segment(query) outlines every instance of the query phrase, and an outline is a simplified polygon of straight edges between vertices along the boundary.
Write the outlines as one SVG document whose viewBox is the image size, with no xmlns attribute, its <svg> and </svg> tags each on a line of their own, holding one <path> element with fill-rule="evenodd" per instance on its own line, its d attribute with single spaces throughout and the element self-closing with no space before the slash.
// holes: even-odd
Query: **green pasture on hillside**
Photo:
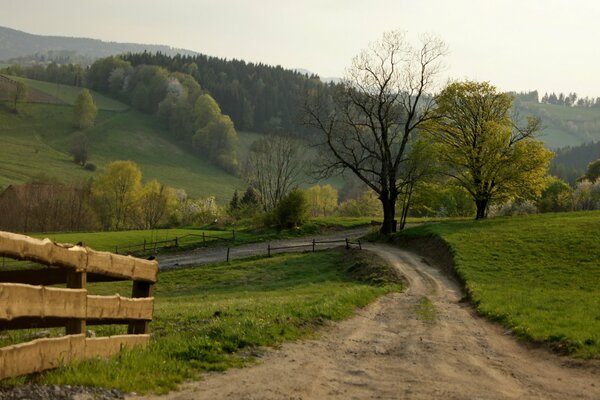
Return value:
<svg viewBox="0 0 600 400">
<path fill-rule="evenodd" d="M 46 93 L 59 99 L 73 106 L 77 97 L 84 88 L 48 82 L 29 79 L 21 77 L 11 76 L 8 77 L 14 80 L 18 80 L 23 82 L 28 86 Z M 129 106 L 119 101 L 103 95 L 97 92 L 90 90 L 95 103 L 99 110 L 114 111 L 125 111 L 129 109 Z"/>
<path fill-rule="evenodd" d="M 356 308 L 366 305 L 385 293 L 402 290 L 397 275 L 384 263 L 364 252 L 339 250 L 311 253 L 277 255 L 267 259 L 250 259 L 200 267 L 161 272 L 155 294 L 155 317 L 151 325 L 153 336 L 150 347 L 143 351 L 126 351 L 108 360 L 90 360 L 35 376 L 14 379 L 7 383 L 21 383 L 27 380 L 51 384 L 103 386 L 141 393 L 152 391 L 164 392 L 173 389 L 185 379 L 197 378 L 200 372 L 226 369 L 253 362 L 249 352 L 259 346 L 268 346 L 310 335 L 327 320 L 339 320 L 352 316 Z M 89 291 L 96 294 L 130 293 L 131 282 L 88 284 Z M 98 334 L 119 333 L 113 329 L 96 327 Z"/>
<path fill-rule="evenodd" d="M 19 114 L 14 114 L 0 104 L 0 186 L 23 183 L 41 174 L 53 177 L 68 182 L 91 178 L 110 162 L 116 160 L 133 160 L 142 168 L 143 180 L 157 179 L 162 183 L 175 188 L 183 188 L 192 197 L 215 195 L 221 204 L 228 202 L 239 179 L 214 166 L 207 160 L 192 154 L 172 140 L 154 117 L 131 110 L 126 112 L 99 111 L 95 126 L 85 131 L 90 143 L 90 161 L 98 167 L 97 172 L 90 172 L 73 163 L 69 153 L 70 137 L 76 129 L 73 124 L 73 110 L 70 106 L 39 104 L 19 104 Z"/>
<path fill-rule="evenodd" d="M 547 343 L 557 350 L 581 357 L 600 357 L 600 212 L 578 212 L 497 218 L 479 221 L 430 224 L 410 229 L 400 235 L 409 237 L 437 235 L 451 245 L 458 275 L 464 280 L 473 302 L 479 313 L 506 326 L 519 336 L 536 342 Z"/>
</svg>

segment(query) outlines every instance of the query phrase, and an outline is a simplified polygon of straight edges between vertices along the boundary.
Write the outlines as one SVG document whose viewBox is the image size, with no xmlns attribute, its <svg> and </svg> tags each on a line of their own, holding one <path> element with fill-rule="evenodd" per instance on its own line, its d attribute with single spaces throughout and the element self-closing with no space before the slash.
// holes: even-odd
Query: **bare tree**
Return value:
<svg viewBox="0 0 600 400">
<path fill-rule="evenodd" d="M 291 137 L 282 135 L 270 135 L 256 141 L 252 144 L 243 169 L 243 175 L 248 184 L 258 191 L 262 208 L 266 211 L 273 209 L 286 194 L 298 184 L 302 169 L 302 156 L 300 143 Z"/>
<path fill-rule="evenodd" d="M 412 47 L 402 31 L 386 32 L 380 41 L 375 43 L 355 57 L 342 82 L 329 100 L 318 94 L 310 97 L 306 107 L 307 124 L 317 129 L 321 134 L 319 144 L 325 155 L 320 173 L 326 177 L 348 169 L 376 192 L 382 204 L 384 217 L 381 233 L 388 235 L 396 231 L 395 204 L 404 183 L 401 171 L 408 158 L 409 140 L 422 124 L 432 118 L 435 97 L 430 93 L 434 88 L 434 82 L 441 69 L 441 60 L 446 52 L 446 46 L 439 38 L 432 36 L 422 36 L 419 48 Z"/>
</svg>

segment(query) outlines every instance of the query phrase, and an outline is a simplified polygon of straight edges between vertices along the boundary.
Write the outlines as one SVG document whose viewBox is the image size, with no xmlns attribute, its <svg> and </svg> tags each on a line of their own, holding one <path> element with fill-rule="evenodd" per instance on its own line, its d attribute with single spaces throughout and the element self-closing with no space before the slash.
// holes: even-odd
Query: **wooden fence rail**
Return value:
<svg viewBox="0 0 600 400">
<path fill-rule="evenodd" d="M 148 323 L 152 319 L 154 299 L 151 291 L 157 279 L 158 263 L 154 260 L 146 260 L 104 252 L 95 251 L 83 246 L 63 245 L 54 243 L 48 239 L 40 240 L 8 232 L 0 232 L 0 257 L 7 257 L 17 260 L 31 261 L 51 267 L 44 269 L 0 270 L 0 330 L 29 329 L 56 327 L 64 327 L 66 335 L 62 337 L 41 339 L 0 348 L 0 379 L 41 371 L 74 361 L 92 357 L 105 357 L 116 353 L 124 347 L 145 346 L 149 341 Z M 116 281 L 133 280 L 132 297 L 89 295 L 86 287 L 88 282 Z M 108 337 L 86 338 L 86 325 L 128 324 L 128 334 Z M 66 288 L 50 287 L 55 284 L 66 284 Z"/>
</svg>

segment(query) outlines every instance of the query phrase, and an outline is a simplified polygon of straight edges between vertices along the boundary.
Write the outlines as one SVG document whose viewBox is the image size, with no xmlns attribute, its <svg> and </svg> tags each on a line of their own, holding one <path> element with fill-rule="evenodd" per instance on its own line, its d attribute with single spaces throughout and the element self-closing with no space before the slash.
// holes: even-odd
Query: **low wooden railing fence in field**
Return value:
<svg viewBox="0 0 600 400">
<path fill-rule="evenodd" d="M 273 252 L 279 250 L 293 249 L 304 248 L 312 248 L 312 252 L 315 252 L 317 246 L 321 244 L 325 244 L 340 243 L 345 244 L 345 249 L 350 249 L 354 244 L 362 251 L 362 245 L 359 238 L 354 241 L 348 238 L 344 239 L 322 240 L 318 241 L 314 238 L 311 243 L 283 246 L 275 247 L 268 244 L 267 251 L 267 256 L 270 257 Z M 227 259 L 229 262 L 229 253 Z"/>
<path fill-rule="evenodd" d="M 177 249 L 182 247 L 199 246 L 204 246 L 212 242 L 235 242 L 235 231 L 231 232 L 232 237 L 223 237 L 208 235 L 203 232 L 200 234 L 188 234 L 174 237 L 173 239 L 169 239 L 158 241 L 149 241 L 145 240 L 141 243 L 124 246 L 115 246 L 115 253 L 120 254 L 140 254 L 155 253 L 159 250 L 164 249 Z"/>
<path fill-rule="evenodd" d="M 95 251 L 82 246 L 57 244 L 47 239 L 41 240 L 13 233 L 0 232 L 0 256 L 43 264 L 51 268 L 39 269 L 0 270 L 0 331 L 60 327 L 65 327 L 65 336 L 38 339 L 0 348 L 0 379 L 41 371 L 86 358 L 109 356 L 118 352 L 124 347 L 144 346 L 148 344 L 150 336 L 148 327 L 153 315 L 154 299 L 152 295 L 153 287 L 157 279 L 158 263 L 154 260 L 147 260 L 104 252 Z M 132 297 L 89 295 L 86 287 L 87 283 L 132 280 Z M 87 325 L 128 324 L 128 334 L 105 337 L 86 337 Z M 66 288 L 49 286 L 66 283 Z"/>
</svg>

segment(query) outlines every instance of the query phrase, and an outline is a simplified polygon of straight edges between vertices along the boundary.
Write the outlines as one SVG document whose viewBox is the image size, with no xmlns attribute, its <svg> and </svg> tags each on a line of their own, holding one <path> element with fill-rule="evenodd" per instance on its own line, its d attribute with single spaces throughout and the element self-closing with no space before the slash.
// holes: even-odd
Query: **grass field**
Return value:
<svg viewBox="0 0 600 400">
<path fill-rule="evenodd" d="M 185 379 L 196 377 L 202 371 L 222 370 L 252 362 L 249 352 L 259 346 L 268 346 L 310 335 L 326 320 L 338 320 L 350 317 L 356 308 L 368 304 L 385 293 L 402 290 L 398 278 L 381 261 L 361 252 L 328 251 L 324 252 L 279 255 L 266 259 L 253 259 L 160 273 L 156 291 L 155 317 L 150 326 L 154 334 L 150 347 L 144 351 L 125 352 L 109 360 L 95 360 L 78 363 L 62 369 L 27 378 L 19 378 L 8 382 L 21 383 L 29 379 L 45 383 L 115 387 L 125 391 L 145 392 L 170 390 Z M 89 290 L 96 294 L 129 293 L 131 283 L 89 284 Z"/>
<path fill-rule="evenodd" d="M 98 171 L 111 161 L 121 159 L 135 161 L 141 167 L 144 181 L 155 178 L 163 183 L 176 188 L 184 188 L 191 197 L 215 195 L 220 203 L 227 203 L 240 179 L 225 172 L 203 159 L 189 153 L 185 148 L 174 143 L 153 117 L 131 110 L 126 112 L 99 111 L 95 126 L 86 131 L 90 144 L 90 161 L 98 166 Z M 58 178 L 63 181 L 71 181 L 93 177 L 95 173 L 90 172 L 74 164 L 69 153 L 70 137 L 75 130 L 72 121 L 72 108 L 68 106 L 37 104 L 20 104 L 18 116 L 0 104 L 0 186 L 25 182 L 38 175 L 44 174 Z"/>
<path fill-rule="evenodd" d="M 84 232 L 62 233 L 43 233 L 32 235 L 38 238 L 49 238 L 54 241 L 60 243 L 76 243 L 81 242 L 95 250 L 108 251 L 115 251 L 116 248 L 124 248 L 135 245 L 142 244 L 145 239 L 147 243 L 158 241 L 172 240 L 176 237 L 180 238 L 187 235 L 203 235 L 225 238 L 232 238 L 232 231 L 191 229 L 157 229 L 155 230 L 140 230 L 109 232 Z M 241 232 L 236 234 L 239 241 L 250 240 L 251 235 Z M 185 246 L 186 241 L 181 239 L 180 244 Z"/>
<path fill-rule="evenodd" d="M 29 87 L 42 91 L 61 100 L 70 105 L 74 105 L 76 99 L 83 88 L 73 86 L 65 85 L 13 76 L 9 76 L 10 79 L 22 81 Z M 129 109 L 129 106 L 119 101 L 103 95 L 94 91 L 90 91 L 98 109 L 100 110 L 113 111 L 125 111 Z"/>
<path fill-rule="evenodd" d="M 544 129 L 541 134 L 540 139 L 545 142 L 549 148 L 558 148 L 568 146 L 574 146 L 600 140 L 600 108 L 573 107 L 569 107 L 547 104 L 525 102 L 527 103 L 522 103 L 524 108 L 521 111 L 522 115 L 534 115 L 541 118 Z"/>
<path fill-rule="evenodd" d="M 521 337 L 537 342 L 546 343 L 558 350 L 579 357 L 600 357 L 600 212 L 580 212 L 501 218 L 479 221 L 430 224 L 410 229 L 401 235 L 411 236 L 438 235 L 452 247 L 457 272 L 464 281 L 478 312 L 493 320 L 498 321 Z"/>
</svg>

